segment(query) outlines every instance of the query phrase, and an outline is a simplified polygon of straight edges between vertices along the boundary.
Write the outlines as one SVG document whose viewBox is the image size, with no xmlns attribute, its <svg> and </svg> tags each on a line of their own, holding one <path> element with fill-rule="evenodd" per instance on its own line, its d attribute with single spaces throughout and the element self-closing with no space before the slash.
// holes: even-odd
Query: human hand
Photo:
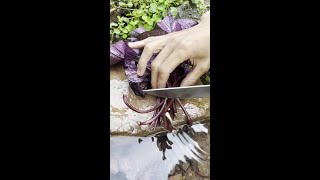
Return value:
<svg viewBox="0 0 320 180">
<path fill-rule="evenodd" d="M 129 47 L 134 48 L 145 48 L 138 63 L 137 75 L 141 76 L 145 73 L 146 67 L 149 60 L 154 53 L 159 53 L 151 65 L 151 82 L 152 88 L 163 88 L 165 87 L 171 72 L 181 63 L 189 59 L 194 68 L 183 80 L 180 86 L 187 86 L 194 85 L 200 77 L 210 69 L 210 13 L 209 11 L 203 15 L 199 24 L 191 28 L 161 36 L 151 37 L 138 42 L 129 43 Z"/>
</svg>

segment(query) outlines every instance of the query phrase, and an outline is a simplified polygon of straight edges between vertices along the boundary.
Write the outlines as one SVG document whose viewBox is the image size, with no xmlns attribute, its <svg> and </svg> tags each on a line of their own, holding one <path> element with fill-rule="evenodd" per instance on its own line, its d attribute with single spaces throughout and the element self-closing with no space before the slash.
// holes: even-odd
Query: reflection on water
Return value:
<svg viewBox="0 0 320 180">
<path fill-rule="evenodd" d="M 173 133 L 167 133 L 165 132 L 156 134 L 152 137 L 134 137 L 120 136 L 110 137 L 110 178 L 113 180 L 157 180 L 167 180 L 171 170 L 177 165 L 185 163 L 191 164 L 192 159 L 200 163 L 206 162 L 206 152 L 201 149 L 198 143 L 189 136 L 196 133 L 208 133 L 208 129 L 201 124 L 193 125 L 190 129 L 186 126 Z"/>
</svg>

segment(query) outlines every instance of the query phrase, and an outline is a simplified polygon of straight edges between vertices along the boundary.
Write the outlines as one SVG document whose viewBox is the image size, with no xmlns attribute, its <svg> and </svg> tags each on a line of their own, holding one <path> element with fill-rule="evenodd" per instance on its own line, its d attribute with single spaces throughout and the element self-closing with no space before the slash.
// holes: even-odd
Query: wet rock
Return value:
<svg viewBox="0 0 320 180">
<path fill-rule="evenodd" d="M 184 3 L 177 7 L 177 18 L 182 18 L 191 19 L 195 21 L 199 21 L 201 17 L 201 16 L 197 10 L 196 6 L 192 4 L 187 1 L 184 2 Z"/>
<path fill-rule="evenodd" d="M 199 145 L 200 149 L 204 150 L 205 151 L 204 158 L 202 162 L 203 163 L 200 163 L 194 159 L 190 159 L 186 158 L 186 162 L 180 162 L 180 163 L 176 165 L 176 169 L 175 173 L 177 174 L 181 174 L 183 175 L 183 179 L 189 180 L 200 179 L 210 179 L 210 127 L 210 122 L 208 122 L 204 124 L 204 128 L 208 128 L 208 135 L 207 133 L 202 131 L 202 132 L 199 131 L 195 133 L 188 133 L 192 139 L 194 139 Z"/>
<path fill-rule="evenodd" d="M 176 174 L 178 175 L 171 176 L 167 179 L 171 180 L 182 180 L 183 179 L 181 174 Z"/>
<path fill-rule="evenodd" d="M 110 72 L 110 131 L 111 135 L 126 135 L 147 136 L 156 132 L 163 130 L 163 128 L 159 128 L 155 130 L 151 130 L 147 125 L 140 126 L 138 122 L 147 120 L 151 118 L 154 112 L 142 114 L 133 111 L 127 107 L 123 100 L 123 94 L 128 95 L 129 102 L 134 106 L 139 109 L 148 109 L 152 108 L 155 104 L 155 97 L 147 95 L 146 97 L 139 97 L 135 95 L 130 88 L 123 68 L 121 64 L 111 67 Z M 210 98 L 196 98 L 194 99 L 181 100 L 184 106 L 192 118 L 193 122 L 205 122 L 209 121 L 210 115 Z M 175 120 L 173 121 L 175 126 L 184 125 L 186 121 L 186 117 L 181 108 L 179 107 L 177 111 Z"/>
<path fill-rule="evenodd" d="M 193 160 L 192 161 L 192 167 L 194 168 L 189 168 L 187 171 L 188 174 L 192 173 L 192 175 L 186 177 L 187 180 L 200 179 L 210 179 L 210 135 L 210 123 L 205 123 L 205 127 L 208 128 L 208 134 L 200 133 L 196 133 L 191 136 L 199 145 L 201 149 L 203 149 L 207 154 L 206 159 L 202 162 L 204 163 L 199 163 Z"/>
<path fill-rule="evenodd" d="M 183 2 L 181 5 L 177 7 L 177 18 L 182 18 L 191 19 L 195 21 L 199 21 L 201 18 L 201 16 L 198 11 L 196 5 L 193 4 L 188 1 Z M 210 0 L 205 0 L 203 4 L 210 5 Z"/>
<path fill-rule="evenodd" d="M 173 176 L 175 174 L 176 170 L 176 168 L 173 168 L 170 172 L 170 174 L 168 175 Z"/>
<path fill-rule="evenodd" d="M 190 166 L 190 164 L 188 163 L 182 163 L 180 166 L 184 173 L 185 172 L 186 172 Z"/>
</svg>

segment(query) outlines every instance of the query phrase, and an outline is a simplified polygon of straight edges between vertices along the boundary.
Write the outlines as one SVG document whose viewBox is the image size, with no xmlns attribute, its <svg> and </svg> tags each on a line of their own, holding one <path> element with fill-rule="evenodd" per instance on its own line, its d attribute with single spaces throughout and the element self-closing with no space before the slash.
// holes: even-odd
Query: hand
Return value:
<svg viewBox="0 0 320 180">
<path fill-rule="evenodd" d="M 191 28 L 161 36 L 150 37 L 141 41 L 129 43 L 130 48 L 144 48 L 143 52 L 139 61 L 137 73 L 140 77 L 145 73 L 146 67 L 149 60 L 154 53 L 159 53 L 151 65 L 151 82 L 152 88 L 163 88 L 165 87 L 171 72 L 181 63 L 189 59 L 194 68 L 185 78 L 182 82 L 180 86 L 187 86 L 194 85 L 200 77 L 210 69 L 210 13 L 209 11 L 203 15 L 199 24 Z"/>
</svg>

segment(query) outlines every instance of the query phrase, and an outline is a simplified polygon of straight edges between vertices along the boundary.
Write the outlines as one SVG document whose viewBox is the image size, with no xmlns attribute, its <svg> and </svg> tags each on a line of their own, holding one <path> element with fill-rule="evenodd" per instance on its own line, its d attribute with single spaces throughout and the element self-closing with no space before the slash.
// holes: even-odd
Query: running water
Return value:
<svg viewBox="0 0 320 180">
<path fill-rule="evenodd" d="M 196 142 L 187 134 L 194 133 L 208 133 L 208 129 L 203 126 L 203 124 L 192 125 L 191 131 L 185 128 L 185 127 L 176 133 L 164 133 L 149 137 L 114 136 L 110 138 L 110 179 L 115 180 L 159 180 L 167 180 L 171 170 L 178 164 L 182 162 L 186 163 L 189 160 L 193 159 L 200 163 L 205 162 L 207 153 L 202 150 L 197 142 Z"/>
</svg>

